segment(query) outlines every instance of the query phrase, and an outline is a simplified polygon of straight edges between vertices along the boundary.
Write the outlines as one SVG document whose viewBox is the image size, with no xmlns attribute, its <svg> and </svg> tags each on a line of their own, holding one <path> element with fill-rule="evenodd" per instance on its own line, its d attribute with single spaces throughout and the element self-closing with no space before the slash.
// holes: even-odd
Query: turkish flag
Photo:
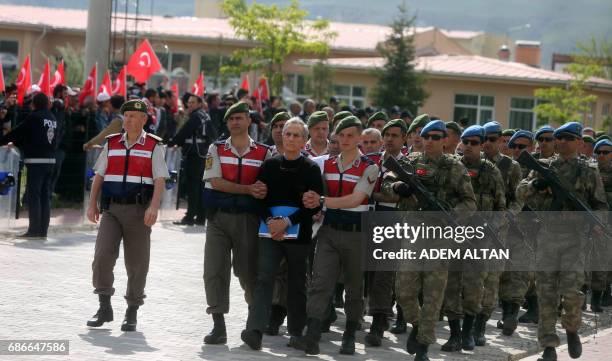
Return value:
<svg viewBox="0 0 612 361">
<path fill-rule="evenodd" d="M 257 89 L 253 92 L 253 96 L 257 99 L 261 101 L 268 101 L 269 99 L 269 92 L 267 80 L 267 79 L 263 77 L 259 79 L 259 83 Z"/>
<path fill-rule="evenodd" d="M 25 95 L 28 90 L 31 86 L 31 79 L 30 58 L 29 54 L 25 59 L 18 76 L 16 81 L 17 89 L 17 101 L 20 106 L 22 106 Z"/>
<path fill-rule="evenodd" d="M 242 83 L 240 88 L 246 90 L 248 92 L 250 91 L 250 87 L 248 77 L 249 76 L 245 75 L 242 80 Z"/>
<path fill-rule="evenodd" d="M 116 79 L 113 83 L 112 90 L 112 95 L 121 95 L 125 98 L 127 98 L 127 79 L 126 66 L 123 66 Z"/>
<path fill-rule="evenodd" d="M 156 55 L 147 39 L 144 39 L 136 51 L 131 57 L 127 65 L 127 72 L 135 78 L 136 82 L 144 83 L 148 80 L 150 76 L 159 71 L 162 67 Z"/>
<path fill-rule="evenodd" d="M 98 94 L 102 93 L 106 93 L 110 96 L 112 92 L 111 81 L 110 75 L 108 70 L 107 69 L 104 76 L 101 84 L 98 90 Z"/>
<path fill-rule="evenodd" d="M 51 89 L 53 89 L 58 85 L 65 85 L 64 64 L 63 58 L 57 66 L 57 68 L 51 81 L 50 85 Z"/>
<path fill-rule="evenodd" d="M 79 105 L 83 105 L 84 100 L 89 96 L 91 96 L 95 99 L 96 95 L 95 93 L 96 89 L 97 77 L 97 62 L 92 68 L 89 75 L 82 88 L 78 98 Z"/>
<path fill-rule="evenodd" d="M 1 61 L 0 62 L 0 92 L 4 92 L 5 90 L 5 83 L 4 78 L 3 69 Z"/>
<path fill-rule="evenodd" d="M 193 85 L 191 89 L 191 93 L 201 97 L 204 95 L 205 86 L 204 83 L 204 74 L 205 73 L 201 72 L 195 83 Z"/>
<path fill-rule="evenodd" d="M 42 93 L 43 93 L 48 96 L 47 97 L 51 98 L 52 96 L 52 89 L 50 85 L 50 62 L 48 57 L 44 67 L 39 80 L 38 85 L 40 88 Z"/>
<path fill-rule="evenodd" d="M 175 114 L 178 112 L 179 104 L 179 90 L 178 85 L 179 84 L 175 83 L 171 86 L 171 90 L 173 95 L 173 102 L 172 113 Z"/>
</svg>

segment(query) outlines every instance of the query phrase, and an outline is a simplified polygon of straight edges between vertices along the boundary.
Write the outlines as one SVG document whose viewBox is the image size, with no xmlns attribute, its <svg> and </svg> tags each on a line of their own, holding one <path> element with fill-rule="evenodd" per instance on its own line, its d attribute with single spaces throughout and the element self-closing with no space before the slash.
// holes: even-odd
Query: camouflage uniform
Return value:
<svg viewBox="0 0 612 361">
<path fill-rule="evenodd" d="M 610 276 L 612 272 L 600 271 L 593 271 L 590 276 L 590 287 L 592 291 L 605 291 L 611 279 Z M 612 205 L 612 167 L 600 167 L 599 170 L 602 181 L 606 195 L 606 199 L 608 206 Z"/>
<path fill-rule="evenodd" d="M 555 216 L 553 222 L 544 222 L 543 230 L 539 233 L 537 241 L 537 254 L 539 259 L 556 261 L 558 266 L 575 271 L 537 271 L 536 276 L 536 285 L 539 307 L 538 340 L 541 347 L 557 347 L 560 343 L 555 327 L 558 315 L 558 308 L 560 297 L 564 312 L 561 317 L 562 326 L 569 332 L 576 333 L 580 327 L 582 313 L 581 308 L 585 295 L 579 290 L 584 282 L 584 272 L 575 270 L 584 267 L 584 257 L 576 256 L 576 252 L 567 250 L 575 248 L 577 242 L 582 242 L 585 238 L 581 228 L 566 220 L 563 215 Z M 579 197 L 590 205 L 593 210 L 607 210 L 606 197 L 598 169 L 577 157 L 567 160 L 557 157 L 542 161 L 549 164 L 549 168 L 555 172 L 562 182 Z M 537 193 L 532 181 L 537 177 L 537 172 L 531 172 L 528 178 L 522 180 L 517 190 L 517 196 L 524 200 Z M 537 210 L 550 210 L 553 199 L 551 193 L 538 193 L 545 199 L 539 205 Z M 576 209 L 571 203 L 565 202 L 561 207 L 561 211 L 575 211 Z"/>
<path fill-rule="evenodd" d="M 428 345 L 436 342 L 435 327 L 443 301 L 448 272 L 443 270 L 435 271 L 398 271 L 396 275 L 396 288 L 398 304 L 402 307 L 406 321 L 419 328 L 415 339 L 421 344 Z M 455 211 L 476 210 L 475 198 L 471 183 L 465 167 L 457 158 L 444 154 L 437 160 L 428 159 L 424 154 L 414 153 L 397 161 L 405 168 L 414 167 L 421 183 L 438 199 L 448 204 Z M 417 210 L 424 209 L 427 205 L 421 204 L 413 197 L 402 198 L 398 204 L 400 210 Z M 382 185 L 382 192 L 390 195 L 394 193 L 392 187 L 393 183 L 398 180 L 389 172 Z M 419 306 L 418 296 L 422 292 L 423 306 Z"/>
</svg>

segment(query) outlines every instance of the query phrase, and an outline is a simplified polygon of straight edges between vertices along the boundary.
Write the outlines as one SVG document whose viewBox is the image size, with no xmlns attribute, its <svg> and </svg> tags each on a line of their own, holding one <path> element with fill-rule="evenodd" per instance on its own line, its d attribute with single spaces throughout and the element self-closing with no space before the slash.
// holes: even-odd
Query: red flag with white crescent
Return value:
<svg viewBox="0 0 612 361">
<path fill-rule="evenodd" d="M 113 83 L 112 88 L 112 95 L 121 95 L 125 98 L 127 98 L 127 81 L 126 66 L 123 66 L 117 77 Z"/>
<path fill-rule="evenodd" d="M 159 71 L 162 67 L 160 62 L 150 44 L 148 40 L 145 38 L 136 51 L 131 57 L 127 65 L 127 72 L 135 78 L 136 82 L 146 82 L 150 76 Z"/>
<path fill-rule="evenodd" d="M 50 86 L 52 90 L 57 86 L 60 85 L 65 85 L 64 64 L 63 58 L 58 64 L 55 72 L 52 79 L 51 78 Z"/>
<path fill-rule="evenodd" d="M 91 70 L 89 75 L 84 84 L 78 99 L 79 105 L 83 105 L 84 100 L 89 96 L 91 96 L 95 99 L 96 95 L 95 90 L 96 92 L 97 74 L 97 64 L 94 64 Z"/>
<path fill-rule="evenodd" d="M 204 74 L 205 73 L 201 72 L 195 83 L 193 85 L 191 89 L 191 93 L 201 97 L 204 95 L 205 88 L 204 81 Z"/>
<path fill-rule="evenodd" d="M 250 92 L 250 86 L 248 78 L 248 75 L 244 75 L 242 81 L 242 83 L 240 88 L 247 91 L 248 92 Z"/>
<path fill-rule="evenodd" d="M 31 78 L 30 59 L 30 55 L 27 55 L 20 70 L 19 74 L 16 81 L 17 89 L 18 89 L 17 94 L 17 101 L 20 106 L 24 105 L 23 104 L 24 98 L 28 90 L 31 86 Z"/>
<path fill-rule="evenodd" d="M 40 87 L 42 93 L 46 94 L 49 99 L 52 95 L 52 90 L 50 82 L 50 62 L 48 57 L 44 67 L 37 85 Z"/>
<path fill-rule="evenodd" d="M 108 94 L 110 96 L 112 92 L 111 81 L 110 74 L 108 70 L 107 70 L 104 75 L 102 82 L 98 90 L 97 94 L 104 93 Z"/>
</svg>

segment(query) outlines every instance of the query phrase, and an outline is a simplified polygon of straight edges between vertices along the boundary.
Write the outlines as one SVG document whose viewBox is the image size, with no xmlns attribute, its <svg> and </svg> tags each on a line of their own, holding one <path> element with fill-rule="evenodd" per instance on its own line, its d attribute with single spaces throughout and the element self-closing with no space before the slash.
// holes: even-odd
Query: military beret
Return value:
<svg viewBox="0 0 612 361">
<path fill-rule="evenodd" d="M 583 141 L 589 143 L 595 143 L 595 139 L 592 137 L 588 135 L 583 135 L 582 138 Z"/>
<path fill-rule="evenodd" d="M 354 115 L 349 111 L 344 110 L 339 112 L 334 115 L 331 124 L 331 128 L 334 129 L 338 122 L 343 119 L 349 116 L 350 116 Z"/>
<path fill-rule="evenodd" d="M 463 139 L 469 137 L 476 136 L 480 137 L 481 141 L 484 141 L 485 136 L 485 132 L 483 127 L 479 125 L 472 125 L 465 129 L 461 135 L 461 139 Z"/>
<path fill-rule="evenodd" d="M 145 102 L 141 100 L 135 99 L 136 100 L 131 100 L 127 101 L 121 106 L 120 111 L 123 115 L 126 111 L 137 111 L 145 113 L 147 113 L 147 106 Z"/>
<path fill-rule="evenodd" d="M 408 132 L 409 134 L 415 131 L 419 128 L 422 128 L 430 122 L 431 120 L 428 114 L 421 114 L 414 119 L 410 125 L 409 129 L 408 127 Z"/>
<path fill-rule="evenodd" d="M 531 143 L 533 140 L 533 133 L 529 131 L 525 130 L 519 130 L 515 132 L 515 133 L 509 140 L 508 145 L 512 145 L 519 138 L 525 138 L 529 140 Z"/>
<path fill-rule="evenodd" d="M 595 137 L 598 138 L 606 134 L 606 132 L 604 131 L 598 131 L 595 133 Z"/>
<path fill-rule="evenodd" d="M 337 124 L 335 128 L 334 133 L 337 134 L 341 132 L 343 130 L 347 128 L 355 126 L 359 127 L 363 127 L 362 123 L 357 117 L 353 116 L 349 116 L 345 118 L 340 120 Z"/>
<path fill-rule="evenodd" d="M 603 135 L 601 135 L 596 138 L 596 142 L 600 142 L 599 141 L 607 139 L 608 140 L 612 140 L 612 139 L 609 135 L 605 134 Z"/>
<path fill-rule="evenodd" d="M 541 135 L 545 133 L 550 133 L 554 132 L 554 128 L 549 125 L 546 125 L 541 127 L 536 131 L 535 135 L 535 139 L 539 138 L 540 136 Z"/>
<path fill-rule="evenodd" d="M 446 127 L 445 123 L 443 121 L 439 120 L 433 120 L 435 121 L 431 121 L 425 125 L 421 131 L 420 136 L 422 137 L 431 131 L 440 131 L 444 133 L 445 135 L 447 134 Z"/>
<path fill-rule="evenodd" d="M 451 129 L 457 133 L 459 135 L 461 135 L 463 131 L 463 130 L 459 124 L 453 121 L 450 121 L 445 123 L 447 129 Z"/>
<path fill-rule="evenodd" d="M 513 136 L 516 132 L 516 130 L 514 129 L 506 129 L 501 132 L 501 136 Z"/>
<path fill-rule="evenodd" d="M 274 115 L 270 122 L 270 127 L 271 127 L 277 122 L 282 121 L 286 121 L 290 119 L 291 117 L 288 112 L 282 111 L 284 112 L 280 112 Z"/>
<path fill-rule="evenodd" d="M 602 139 L 596 143 L 594 147 L 594 151 L 597 151 L 599 147 L 606 146 L 611 146 L 612 148 L 612 140 L 608 139 Z"/>
<path fill-rule="evenodd" d="M 497 133 L 501 134 L 502 132 L 502 127 L 500 123 L 496 121 L 490 121 L 486 123 L 483 126 L 486 135 L 487 134 L 493 133 Z"/>
<path fill-rule="evenodd" d="M 569 122 L 564 124 L 558 128 L 554 131 L 554 137 L 558 137 L 559 136 L 563 133 L 568 134 L 570 134 L 578 138 L 582 137 L 582 124 L 581 124 L 577 122 Z"/>
<path fill-rule="evenodd" d="M 386 122 L 385 123 L 389 120 L 387 114 L 384 112 L 380 111 L 375 113 L 368 119 L 367 123 L 367 127 L 370 127 L 373 122 L 379 120 L 383 120 Z"/>
<path fill-rule="evenodd" d="M 325 121 L 329 121 L 329 120 L 327 112 L 323 111 L 314 111 L 308 118 L 307 126 L 310 128 L 316 125 L 321 122 Z"/>
<path fill-rule="evenodd" d="M 402 133 L 405 134 L 407 133 L 407 126 L 404 120 L 402 119 L 394 119 L 386 123 L 382 130 L 382 135 L 384 135 L 386 130 L 392 127 L 398 127 L 400 128 Z"/>
<path fill-rule="evenodd" d="M 250 110 L 248 104 L 244 102 L 241 101 L 232 105 L 226 112 L 224 116 L 224 122 L 227 121 L 230 116 L 237 113 L 244 113 L 248 115 Z"/>
</svg>

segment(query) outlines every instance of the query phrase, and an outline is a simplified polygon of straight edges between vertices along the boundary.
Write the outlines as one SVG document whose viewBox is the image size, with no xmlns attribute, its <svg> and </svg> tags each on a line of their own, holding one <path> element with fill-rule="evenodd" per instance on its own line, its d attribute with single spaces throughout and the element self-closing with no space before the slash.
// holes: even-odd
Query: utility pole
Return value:
<svg viewBox="0 0 612 361">
<path fill-rule="evenodd" d="M 108 66 L 110 43 L 111 22 L 112 8 L 112 0 L 89 0 L 87 26 L 86 33 L 84 81 L 87 77 L 91 69 L 96 62 L 98 63 L 98 76 L 97 83 L 99 84 Z"/>
</svg>

